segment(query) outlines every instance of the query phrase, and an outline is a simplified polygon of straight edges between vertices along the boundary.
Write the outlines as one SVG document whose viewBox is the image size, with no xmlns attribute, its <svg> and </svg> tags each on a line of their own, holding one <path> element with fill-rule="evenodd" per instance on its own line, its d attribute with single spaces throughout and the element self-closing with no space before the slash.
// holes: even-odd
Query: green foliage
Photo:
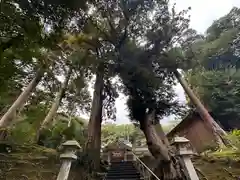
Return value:
<svg viewBox="0 0 240 180">
<path fill-rule="evenodd" d="M 21 113 L 17 114 L 16 119 L 16 123 L 13 124 L 9 129 L 8 140 L 19 144 L 23 144 L 27 143 L 31 144 L 35 143 L 36 140 L 35 140 L 37 129 L 39 126 L 41 120 L 46 116 L 47 106 L 45 106 L 42 104 L 31 106 L 33 105 L 26 105 L 22 111 Z"/>
<path fill-rule="evenodd" d="M 86 139 L 86 127 L 84 124 L 80 124 L 73 119 L 71 124 L 68 128 L 68 124 L 67 122 L 60 119 L 57 119 L 57 123 L 49 129 L 44 129 L 44 138 L 42 142 L 45 147 L 54 148 L 54 149 L 61 145 L 64 141 L 69 140 L 76 139 L 83 146 Z M 37 130 L 35 125 L 30 122 L 26 120 L 22 120 L 14 125 L 9 131 L 8 137 L 7 140 L 18 144 L 32 144 L 36 143 L 36 134 Z M 27 118 L 32 118 L 31 116 Z"/>
<path fill-rule="evenodd" d="M 228 124 L 237 120 L 240 115 L 240 108 L 239 110 L 240 102 L 239 94 L 240 92 L 240 77 L 238 71 L 232 75 L 225 71 L 201 71 L 199 72 L 192 72 L 192 74 L 188 76 L 189 82 L 193 88 L 194 92 L 196 92 L 199 97 L 210 111 L 212 111 L 218 121 L 219 120 L 226 128 L 229 128 Z"/>
<path fill-rule="evenodd" d="M 233 130 L 227 134 L 227 137 L 231 142 L 233 146 L 234 147 L 227 147 L 223 149 L 220 151 L 216 151 L 216 149 L 212 149 L 212 152 L 207 155 L 216 158 L 220 158 L 229 161 L 234 161 L 238 162 L 239 161 L 240 147 L 240 131 L 238 130 Z"/>
<path fill-rule="evenodd" d="M 83 147 L 86 140 L 86 124 L 83 123 L 83 120 L 75 117 L 72 117 L 70 127 L 68 121 L 66 121 L 66 119 L 61 116 L 54 120 L 57 122 L 52 126 L 51 125 L 48 129 L 44 129 L 43 136 L 44 134 L 44 138 L 41 140 L 44 146 L 52 148 L 56 148 L 61 145 L 64 141 L 69 140 L 76 139 Z"/>
<path fill-rule="evenodd" d="M 226 15 L 220 18 L 213 23 L 207 30 L 208 37 L 208 41 L 212 41 L 219 38 L 221 34 L 225 31 L 233 28 L 238 26 L 239 25 L 239 21 L 238 17 L 240 13 L 240 12 L 239 8 L 235 7 L 233 7 L 231 11 Z"/>
<path fill-rule="evenodd" d="M 217 65 L 221 64 L 221 68 L 229 66 L 229 62 L 232 62 L 232 56 L 238 54 L 239 41 L 238 39 L 240 31 L 239 30 L 239 19 L 238 19 L 240 12 L 239 8 L 234 7 L 227 15 L 222 17 L 218 19 L 208 28 L 207 32 L 206 37 L 200 38 L 196 41 L 191 44 L 190 51 L 193 51 L 192 56 L 193 54 L 194 61 L 198 60 L 199 62 L 198 66 L 204 67 L 208 69 L 210 64 L 214 61 L 215 66 L 220 67 Z M 231 63 L 234 68 L 237 64 Z M 224 55 L 229 55 L 226 57 L 222 56 Z"/>
<path fill-rule="evenodd" d="M 85 120 L 77 117 L 68 117 L 65 113 L 64 116 L 58 113 L 54 120 L 55 123 L 49 125 L 48 128 L 44 129 L 42 141 L 42 145 L 51 148 L 56 148 L 64 141 L 71 139 L 75 139 L 82 145 L 84 144 L 86 137 L 86 124 Z M 34 105 L 30 104 L 24 108 L 20 114 L 18 114 L 16 123 L 15 123 L 9 128 L 9 132 L 7 136 L 7 140 L 14 142 L 18 144 L 32 144 L 36 143 L 36 133 L 40 125 L 40 123 L 46 115 L 48 111 L 48 106 L 43 104 Z M 70 127 L 68 122 L 69 118 L 71 119 Z"/>
<path fill-rule="evenodd" d="M 146 145 L 146 141 L 145 136 L 141 130 L 136 125 L 132 124 L 125 124 L 121 125 L 111 124 L 104 124 L 102 128 L 102 135 L 101 140 L 103 145 L 105 145 L 115 141 L 120 138 L 127 140 L 129 140 L 131 143 L 135 143 L 136 146 Z M 171 121 L 167 124 L 162 126 L 163 129 L 165 133 L 169 132 L 179 121 L 177 120 L 173 120 L 175 121 Z"/>
<path fill-rule="evenodd" d="M 190 85 L 194 91 L 204 104 L 213 114 L 215 119 L 216 119 L 228 130 L 238 126 L 237 118 L 239 120 L 240 110 L 239 88 L 240 83 L 239 64 L 239 47 L 240 44 L 238 39 L 239 29 L 239 8 L 233 8 L 227 15 L 217 20 L 208 28 L 206 36 L 200 40 L 193 42 L 190 46 L 190 50 L 193 51 L 192 56 L 192 61 L 195 61 L 198 66 L 191 68 L 187 73 L 187 78 Z"/>
<path fill-rule="evenodd" d="M 122 138 L 128 140 L 133 143 L 139 144 L 145 139 L 144 135 L 139 128 L 136 127 L 132 124 L 121 125 L 111 124 L 107 124 L 102 127 L 102 144 L 105 145 L 106 145 L 117 140 L 117 139 Z"/>
<path fill-rule="evenodd" d="M 228 137 L 236 148 L 237 148 L 237 150 L 240 154 L 240 130 L 235 130 L 231 131 L 228 135 Z"/>
<path fill-rule="evenodd" d="M 157 12 L 154 15 L 153 20 L 148 19 L 149 16 L 143 17 L 139 26 L 136 25 L 139 21 L 132 23 L 138 28 L 139 34 L 135 34 L 135 30 L 133 30 L 133 38 L 129 35 L 119 51 L 119 67 L 119 74 L 124 85 L 124 92 L 128 99 L 127 103 L 130 117 L 133 121 L 142 122 L 145 118 L 147 114 L 154 111 L 156 116 L 155 119 L 161 119 L 162 116 L 169 115 L 169 113 L 181 113 L 181 107 L 177 102 L 173 100 L 175 95 L 171 86 L 175 84 L 173 74 L 169 71 L 174 70 L 182 65 L 180 62 L 183 58 L 178 58 L 177 62 L 175 57 L 182 54 L 181 53 L 178 48 L 172 48 L 172 43 L 174 43 L 177 37 L 181 38 L 188 27 L 188 19 L 184 17 L 188 11 L 183 11 L 178 14 L 173 10 L 169 11 L 167 1 L 153 1 L 156 8 L 152 8 Z M 144 40 L 146 43 L 139 42 L 138 39 Z M 144 14 L 140 14 L 139 16 L 144 16 Z"/>
<path fill-rule="evenodd" d="M 25 105 L 23 104 L 17 111 L 14 117 L 17 122 L 12 124 L 10 128 L 10 139 L 16 139 L 20 143 L 33 143 L 37 131 L 41 122 L 44 118 L 49 110 L 49 108 L 54 99 L 56 92 L 59 91 L 61 84 L 58 76 L 62 76 L 71 64 L 74 70 L 74 74 L 70 80 L 69 87 L 64 95 L 63 101 L 60 105 L 60 110 L 71 116 L 77 112 L 89 112 L 90 96 L 87 87 L 85 73 L 86 69 L 82 68 L 82 60 L 86 56 L 78 57 L 78 62 L 73 56 L 76 50 L 70 50 L 61 44 L 67 33 L 79 32 L 81 29 L 81 21 L 85 18 L 81 14 L 87 8 L 85 2 L 77 3 L 73 1 L 64 2 L 60 0 L 58 1 L 38 1 L 12 0 L 1 1 L 0 39 L 0 81 L 1 85 L 0 92 L 0 107 L 1 115 L 3 115 L 33 78 L 39 68 L 45 71 L 44 76 L 36 90 L 31 95 Z M 73 128 L 72 125 L 67 129 L 66 124 L 58 123 L 51 133 L 47 132 L 50 141 L 54 141 L 53 146 L 55 147 L 60 144 L 62 133 L 65 133 L 68 138 L 75 136 L 81 141 L 81 130 L 78 126 Z M 72 19 L 80 24 L 71 25 Z M 74 135 L 69 132 L 75 132 Z M 29 136 L 25 135 L 29 133 Z"/>
<path fill-rule="evenodd" d="M 231 133 L 231 135 L 233 135 L 237 137 L 240 137 L 240 130 L 233 130 Z"/>
<path fill-rule="evenodd" d="M 10 129 L 10 132 L 8 136 L 9 136 L 7 140 L 10 140 L 8 141 L 13 142 L 19 144 L 33 144 L 35 141 L 34 136 L 35 138 L 36 130 L 30 123 L 26 121 L 24 121 L 17 123 L 15 126 Z"/>
<path fill-rule="evenodd" d="M 114 104 L 120 90 L 128 97 L 128 105 L 130 117 L 134 121 L 141 122 L 149 112 L 155 111 L 155 120 L 157 121 L 163 116 L 172 113 L 180 114 L 182 109 L 178 102 L 173 100 L 175 95 L 172 86 L 176 83 L 171 71 L 177 68 L 186 66 L 186 62 L 183 58 L 185 54 L 179 47 L 171 48 L 176 44 L 187 45 L 187 41 L 193 43 L 198 36 L 194 30 L 188 30 L 187 10 L 177 13 L 174 6 L 170 11 L 168 2 L 155 0 L 145 1 L 126 1 L 118 0 L 110 2 L 106 0 L 100 1 L 81 1 L 83 2 L 55 0 L 28 1 L 24 0 L 9 0 L 1 2 L 2 7 L 0 25 L 0 67 L 3 71 L 3 78 L 0 77 L 1 86 L 0 91 L 0 107 L 4 112 L 33 77 L 37 69 L 43 68 L 45 72 L 44 76 L 36 91 L 32 93 L 24 108 L 18 111 L 16 116 L 20 116 L 21 122 L 14 124 L 13 133 L 15 137 L 16 133 L 23 134 L 27 131 L 31 134 L 38 129 L 40 123 L 44 118 L 61 87 L 61 78 L 70 67 L 74 69 L 58 111 L 71 118 L 80 113 L 90 112 L 90 96 L 88 90 L 88 83 L 94 74 L 103 74 L 104 86 L 102 95 L 104 100 L 103 106 L 105 117 L 114 119 L 115 111 Z M 56 148 L 64 139 L 75 138 L 81 142 L 85 141 L 85 127 L 73 119 L 69 128 L 65 118 L 56 116 L 53 123 L 44 131 L 43 145 Z M 131 126 L 111 126 L 115 130 L 111 132 L 108 127 L 103 127 L 103 142 L 108 143 L 119 137 L 126 136 L 123 132 L 127 132 L 132 142 L 143 138 L 142 131 Z M 123 86 L 113 82 L 113 78 L 118 76 Z M 23 139 L 23 142 L 33 142 L 33 140 Z M 11 93 L 6 91 L 11 88 Z M 25 126 L 25 130 L 20 130 Z"/>
</svg>

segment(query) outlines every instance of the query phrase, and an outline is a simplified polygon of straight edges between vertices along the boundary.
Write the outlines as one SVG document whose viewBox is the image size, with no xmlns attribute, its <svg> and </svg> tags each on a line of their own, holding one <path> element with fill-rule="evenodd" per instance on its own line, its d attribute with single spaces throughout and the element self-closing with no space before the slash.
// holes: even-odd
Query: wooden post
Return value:
<svg viewBox="0 0 240 180">
<path fill-rule="evenodd" d="M 75 160 L 77 160 L 77 156 L 76 155 L 77 149 L 81 149 L 81 147 L 77 141 L 73 140 L 69 140 L 62 144 L 66 152 L 60 155 L 60 159 L 63 161 L 58 175 L 57 180 L 67 180 L 69 175 L 70 170 L 72 162 Z"/>
<path fill-rule="evenodd" d="M 187 177 L 188 180 L 199 180 L 198 176 L 196 172 L 192 162 L 191 159 L 191 155 L 193 155 L 193 154 L 192 150 L 187 147 L 191 144 L 189 144 L 189 140 L 183 137 L 175 137 L 173 141 L 172 145 L 175 145 L 177 150 L 177 155 L 180 156 L 182 163 L 184 166 L 184 167 Z"/>
</svg>

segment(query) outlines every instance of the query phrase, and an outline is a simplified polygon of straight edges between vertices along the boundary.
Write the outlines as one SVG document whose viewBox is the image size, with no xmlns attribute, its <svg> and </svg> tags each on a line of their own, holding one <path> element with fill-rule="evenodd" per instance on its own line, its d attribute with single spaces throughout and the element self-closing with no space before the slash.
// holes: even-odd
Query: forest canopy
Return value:
<svg viewBox="0 0 240 180">
<path fill-rule="evenodd" d="M 72 138 L 78 140 L 92 159 L 92 169 L 98 170 L 100 166 L 100 150 L 103 143 L 108 143 L 120 137 L 127 137 L 131 142 L 140 141 L 145 138 L 149 150 L 156 160 L 161 159 L 156 169 L 162 179 L 176 179 L 182 176 L 177 166 L 168 141 L 162 129 L 160 133 L 154 127 L 159 125 L 162 118 L 171 114 L 182 117 L 186 114 L 186 107 L 176 100 L 176 94 L 173 88 L 179 81 L 190 100 L 189 106 L 194 106 L 212 131 L 218 142 L 225 141 L 222 137 L 224 132 L 208 113 L 203 104 L 216 115 L 217 120 L 227 124 L 239 118 L 239 112 L 238 98 L 240 41 L 239 20 L 240 12 L 239 8 L 234 8 L 225 16 L 217 20 L 209 27 L 204 35 L 189 27 L 189 12 L 191 8 L 177 12 L 175 6 L 171 6 L 167 0 L 100 0 L 79 1 L 71 0 L 67 1 L 59 0 L 6 0 L 0 2 L 1 15 L 0 22 L 0 125 L 1 129 L 0 140 L 6 140 L 21 143 L 30 143 L 53 148 L 57 148 L 62 142 Z M 135 124 L 127 126 L 102 125 L 103 120 L 116 120 L 116 110 L 115 102 L 120 93 L 127 97 L 127 110 L 129 114 L 129 119 Z M 90 115 L 88 120 L 81 118 L 84 113 Z M 89 87 L 93 80 L 92 94 Z M 163 161 L 166 165 L 160 166 Z M 193 91 L 188 87 L 188 82 Z"/>
</svg>

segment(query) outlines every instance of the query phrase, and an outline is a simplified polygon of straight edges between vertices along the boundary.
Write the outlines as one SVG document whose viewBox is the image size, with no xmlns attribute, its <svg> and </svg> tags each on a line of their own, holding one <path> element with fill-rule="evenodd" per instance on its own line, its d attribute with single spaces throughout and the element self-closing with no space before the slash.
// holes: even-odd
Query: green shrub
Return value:
<svg viewBox="0 0 240 180">
<path fill-rule="evenodd" d="M 19 144 L 26 144 L 24 143 L 30 144 L 34 143 L 35 139 L 36 130 L 35 129 L 29 122 L 25 121 L 21 121 L 15 125 L 8 131 L 9 133 L 7 139 L 9 141 Z"/>
<path fill-rule="evenodd" d="M 49 148 L 53 148 L 56 149 L 62 143 L 67 140 L 71 140 L 73 139 L 77 140 L 80 144 L 80 145 L 84 145 L 86 138 L 85 134 L 84 133 L 84 126 L 78 123 L 73 121 L 69 127 L 66 121 L 58 121 L 57 123 L 52 126 L 51 126 L 44 130 L 43 134 L 44 136 L 42 139 L 43 145 Z"/>
<path fill-rule="evenodd" d="M 240 130 L 236 130 L 238 129 L 234 130 L 229 134 L 231 134 L 240 138 Z"/>
<path fill-rule="evenodd" d="M 240 130 L 235 130 L 231 131 L 228 135 L 229 140 L 231 141 L 234 146 L 238 149 L 239 152 L 240 150 Z"/>
<path fill-rule="evenodd" d="M 74 139 L 78 141 L 82 146 L 84 145 L 86 138 L 85 130 L 86 131 L 84 124 L 74 121 L 73 120 L 71 124 L 68 128 L 68 123 L 65 121 L 58 120 L 55 124 L 49 126 L 45 129 L 43 131 L 41 139 L 41 145 L 45 146 L 46 147 L 55 149 L 61 145 L 64 141 Z M 38 127 L 38 126 L 30 121 L 29 122 L 29 118 L 23 118 L 12 126 L 7 130 L 7 136 L 6 140 L 17 144 L 32 144 L 36 143 L 36 134 Z"/>
</svg>

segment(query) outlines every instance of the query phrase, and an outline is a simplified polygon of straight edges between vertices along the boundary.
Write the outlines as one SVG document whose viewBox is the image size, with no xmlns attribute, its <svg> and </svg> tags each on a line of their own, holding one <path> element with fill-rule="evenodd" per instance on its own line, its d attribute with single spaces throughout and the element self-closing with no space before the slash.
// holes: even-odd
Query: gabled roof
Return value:
<svg viewBox="0 0 240 180">
<path fill-rule="evenodd" d="M 185 118 L 183 118 L 181 122 L 176 126 L 168 133 L 167 132 L 167 137 L 172 137 L 178 132 L 183 129 L 188 125 L 190 125 L 190 124 L 195 122 L 195 121 L 199 120 L 203 121 L 201 117 L 197 111 L 195 110 L 191 111 L 190 112 Z M 209 114 L 213 117 L 214 117 L 212 112 L 210 110 Z M 217 120 L 216 122 L 218 123 Z"/>
<path fill-rule="evenodd" d="M 183 119 L 183 120 L 168 133 L 167 132 L 167 137 L 171 137 L 176 133 L 187 125 L 188 125 L 194 122 L 195 118 L 201 117 L 200 116 L 196 111 L 192 111 L 184 118 Z"/>
</svg>

